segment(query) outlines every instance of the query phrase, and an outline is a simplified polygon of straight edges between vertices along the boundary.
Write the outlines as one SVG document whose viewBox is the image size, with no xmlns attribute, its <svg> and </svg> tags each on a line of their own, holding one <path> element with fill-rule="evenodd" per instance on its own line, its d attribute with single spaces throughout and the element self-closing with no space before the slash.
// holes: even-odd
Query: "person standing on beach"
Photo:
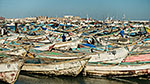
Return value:
<svg viewBox="0 0 150 84">
<path fill-rule="evenodd" d="M 0 36 L 2 37 L 4 33 L 4 29 L 0 27 Z"/>
<path fill-rule="evenodd" d="M 62 41 L 65 42 L 66 42 L 66 37 L 63 33 L 62 37 Z"/>
<path fill-rule="evenodd" d="M 124 32 L 123 28 L 120 32 L 121 37 L 123 38 L 124 36 Z"/>
</svg>

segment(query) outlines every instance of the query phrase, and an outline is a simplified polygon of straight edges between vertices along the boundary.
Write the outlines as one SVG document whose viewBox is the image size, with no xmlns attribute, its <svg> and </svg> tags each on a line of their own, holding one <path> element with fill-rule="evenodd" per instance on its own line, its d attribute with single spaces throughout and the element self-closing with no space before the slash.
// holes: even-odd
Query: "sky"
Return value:
<svg viewBox="0 0 150 84">
<path fill-rule="evenodd" d="M 20 18 L 34 16 L 42 16 L 57 17 L 61 17 L 65 15 L 69 15 L 80 16 L 84 18 L 88 15 L 88 16 L 93 18 L 96 19 L 101 19 L 112 16 L 115 19 L 120 19 L 120 21 L 125 13 L 126 19 L 139 20 L 149 20 L 150 18 L 150 0 L 0 0 L 0 16 L 2 16 L 6 18 Z"/>
</svg>

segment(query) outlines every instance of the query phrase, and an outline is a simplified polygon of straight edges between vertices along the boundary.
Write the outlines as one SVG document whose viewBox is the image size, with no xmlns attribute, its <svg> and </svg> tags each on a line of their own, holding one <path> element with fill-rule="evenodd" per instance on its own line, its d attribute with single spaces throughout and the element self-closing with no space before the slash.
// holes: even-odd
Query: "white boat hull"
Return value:
<svg viewBox="0 0 150 84">
<path fill-rule="evenodd" d="M 20 61 L 8 62 L 4 63 L 0 63 L 0 80 L 7 83 L 15 83 L 16 79 L 17 80 L 22 64 L 23 66 L 23 62 L 21 59 Z"/>
<path fill-rule="evenodd" d="M 129 51 L 127 49 L 123 48 L 121 48 L 111 51 L 107 51 L 103 53 L 96 53 L 95 55 L 91 55 L 91 60 L 90 58 L 89 62 L 98 62 L 111 63 L 119 63 L 128 55 Z"/>
<path fill-rule="evenodd" d="M 89 58 L 89 57 L 87 58 L 77 59 L 61 62 L 56 63 L 42 64 L 27 64 L 27 63 L 22 67 L 22 71 L 24 71 L 35 74 L 40 74 L 49 75 L 51 75 L 49 76 L 54 75 L 56 76 L 61 75 L 76 76 L 81 72 L 87 62 L 88 62 Z"/>
<path fill-rule="evenodd" d="M 137 76 L 146 75 L 150 74 L 150 64 L 139 64 L 135 65 L 87 65 L 84 70 L 84 75 L 99 76 L 103 77 L 104 76 L 109 76 L 124 77 L 132 77 Z"/>
</svg>

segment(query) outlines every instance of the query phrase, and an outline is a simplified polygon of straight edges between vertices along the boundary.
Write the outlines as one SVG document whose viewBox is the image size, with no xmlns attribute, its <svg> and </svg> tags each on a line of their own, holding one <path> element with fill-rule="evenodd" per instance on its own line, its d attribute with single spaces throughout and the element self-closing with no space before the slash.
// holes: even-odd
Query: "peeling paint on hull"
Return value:
<svg viewBox="0 0 150 84">
<path fill-rule="evenodd" d="M 16 79 L 17 80 L 20 70 L 20 68 L 21 68 L 23 64 L 23 60 L 16 60 L 15 62 L 15 60 L 11 62 L 5 62 L 7 63 L 3 62 L 5 63 L 0 63 L 0 81 L 4 81 L 3 82 L 12 84 L 15 83 Z"/>
<path fill-rule="evenodd" d="M 86 75 L 95 76 L 106 77 L 110 76 L 121 77 L 132 77 L 145 75 L 149 75 L 150 73 L 150 64 L 140 64 L 138 65 L 108 65 L 104 66 L 98 65 L 89 65 L 85 67 L 83 74 Z"/>
<path fill-rule="evenodd" d="M 53 63 L 55 62 L 52 63 L 44 64 L 33 64 L 29 63 L 31 64 L 26 63 L 22 68 L 22 71 L 29 73 L 36 74 L 40 74 L 52 76 L 53 75 L 57 76 L 60 75 L 76 76 L 80 73 L 90 58 L 91 57 L 86 57 L 84 58 L 80 58 L 67 61 Z"/>
</svg>

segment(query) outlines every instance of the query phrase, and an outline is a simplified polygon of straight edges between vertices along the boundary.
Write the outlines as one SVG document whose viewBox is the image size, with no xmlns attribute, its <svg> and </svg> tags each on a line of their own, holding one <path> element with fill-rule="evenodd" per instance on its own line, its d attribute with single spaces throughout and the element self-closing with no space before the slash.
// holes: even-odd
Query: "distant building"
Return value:
<svg viewBox="0 0 150 84">
<path fill-rule="evenodd" d="M 43 21 L 48 19 L 48 16 L 41 16 L 37 17 L 38 20 L 42 20 Z"/>
<path fill-rule="evenodd" d="M 70 15 L 66 15 L 66 16 L 63 17 L 67 19 L 71 19 L 75 16 Z"/>
<path fill-rule="evenodd" d="M 80 16 L 74 16 L 74 19 L 81 19 Z"/>
<path fill-rule="evenodd" d="M 25 22 L 29 23 L 28 22 L 30 23 L 31 22 L 36 22 L 37 21 L 37 17 L 26 17 L 25 20 Z"/>
<path fill-rule="evenodd" d="M 0 17 L 0 23 L 2 23 L 6 20 L 5 19 L 4 17 Z"/>
<path fill-rule="evenodd" d="M 5 18 L 4 17 L 0 17 L 0 27 L 4 27 L 5 26 L 4 22 L 5 24 Z"/>
<path fill-rule="evenodd" d="M 77 16 L 67 15 L 63 17 L 66 19 L 78 20 L 81 19 L 80 16 Z"/>
</svg>

